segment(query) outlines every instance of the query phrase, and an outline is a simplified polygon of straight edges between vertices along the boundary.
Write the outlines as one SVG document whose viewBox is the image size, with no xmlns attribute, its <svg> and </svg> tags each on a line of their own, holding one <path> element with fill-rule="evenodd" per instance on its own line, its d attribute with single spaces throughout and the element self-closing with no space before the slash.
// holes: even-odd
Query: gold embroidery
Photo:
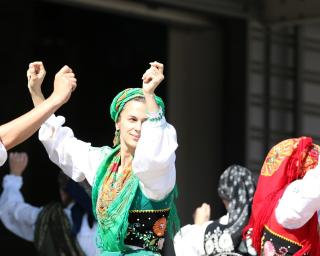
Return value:
<svg viewBox="0 0 320 256">
<path fill-rule="evenodd" d="M 277 171 L 284 160 L 292 154 L 294 150 L 298 145 L 300 139 L 289 139 L 281 142 L 272 148 L 269 152 L 266 158 L 261 171 L 261 176 L 271 176 Z M 320 151 L 320 146 L 313 144 L 311 149 L 307 149 L 307 152 L 302 152 L 304 156 L 308 153 L 306 158 L 302 156 L 302 159 L 305 158 L 301 169 L 300 177 L 303 177 L 307 171 L 313 168 L 317 165 L 318 155 Z"/>
<path fill-rule="evenodd" d="M 131 210 L 128 212 L 133 213 L 153 213 L 166 212 L 170 210 L 170 208 L 165 208 L 167 209 L 152 210 Z"/>
<path fill-rule="evenodd" d="M 276 172 L 274 171 L 278 170 L 281 164 L 284 159 L 292 154 L 292 152 L 296 147 L 298 143 L 298 139 L 289 139 L 281 142 L 272 148 L 269 152 L 266 158 L 261 171 L 261 175 L 264 176 L 271 176 Z"/>
<path fill-rule="evenodd" d="M 268 226 L 264 225 L 265 228 L 272 234 L 278 237 L 291 243 L 297 245 L 301 247 L 303 247 L 303 245 L 297 242 L 287 238 L 271 230 Z"/>
</svg>

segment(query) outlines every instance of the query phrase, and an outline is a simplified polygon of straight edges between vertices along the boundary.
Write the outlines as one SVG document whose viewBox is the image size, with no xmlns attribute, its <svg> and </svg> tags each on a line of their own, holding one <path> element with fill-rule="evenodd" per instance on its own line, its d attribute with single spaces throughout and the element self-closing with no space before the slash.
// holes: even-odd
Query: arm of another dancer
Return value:
<svg viewBox="0 0 320 256">
<path fill-rule="evenodd" d="M 319 163 L 316 168 L 307 172 L 305 176 L 301 180 L 297 180 L 288 185 L 275 211 L 276 218 L 279 223 L 284 227 L 290 229 L 296 229 L 302 227 L 320 208 L 320 168 Z"/>
<path fill-rule="evenodd" d="M 140 186 L 145 195 L 150 199 L 156 200 L 160 200 L 166 197 L 171 192 L 175 185 L 176 178 L 175 159 L 175 151 L 178 145 L 177 142 L 176 132 L 173 126 L 167 123 L 163 114 L 162 110 L 157 104 L 154 97 L 154 92 L 157 87 L 164 78 L 163 73 L 163 65 L 157 62 L 152 62 L 150 67 L 143 76 L 143 90 L 146 100 L 148 115 L 148 119 L 142 124 L 141 135 L 135 152 L 135 156 L 133 162 L 133 170 L 140 181 Z"/>
<path fill-rule="evenodd" d="M 26 240 L 30 241 L 34 241 L 34 236 L 35 224 L 41 209 L 30 205 L 25 202 L 20 190 L 23 182 L 22 175 L 27 165 L 28 161 L 28 157 L 26 153 L 10 153 L 9 160 L 10 171 L 10 175 L 6 175 L 3 180 L 3 191 L 0 198 L 0 218 L 6 228 L 13 233 L 18 236 Z"/>
<path fill-rule="evenodd" d="M 213 221 L 209 221 L 210 217 L 211 211 L 210 205 L 203 203 L 200 207 L 196 208 L 193 216 L 194 220 L 194 224 L 189 224 L 181 228 L 180 232 L 177 232 L 174 238 L 174 247 L 176 256 L 182 256 L 186 255 L 191 256 L 198 256 L 205 255 L 204 246 L 204 237 L 207 226 Z"/>
<path fill-rule="evenodd" d="M 70 74 L 73 74 L 71 69 L 65 65 L 57 74 L 55 78 L 54 86 L 54 90 L 50 97 L 44 101 L 35 108 L 27 113 L 17 118 L 12 121 L 0 126 L 0 139 L 6 150 L 8 150 L 27 139 L 34 133 L 38 130 L 42 123 L 53 113 L 60 107 L 67 102 L 76 86 L 76 82 L 75 78 L 70 78 Z"/>
<path fill-rule="evenodd" d="M 39 133 L 39 139 L 43 144 L 48 154 L 50 159 L 64 171 L 64 173 L 76 181 L 83 181 L 86 177 L 90 185 L 92 185 L 96 170 L 97 170 L 98 166 L 105 155 L 109 153 L 111 149 L 109 147 L 97 148 L 92 147 L 90 143 L 84 142 L 75 138 L 73 131 L 68 127 L 62 126 L 65 121 L 65 117 L 52 115 L 41 127 Z M 28 88 L 35 106 L 42 103 L 45 99 L 41 91 L 41 87 L 45 73 L 43 62 L 34 62 L 29 65 L 27 73 L 28 79 Z"/>
</svg>

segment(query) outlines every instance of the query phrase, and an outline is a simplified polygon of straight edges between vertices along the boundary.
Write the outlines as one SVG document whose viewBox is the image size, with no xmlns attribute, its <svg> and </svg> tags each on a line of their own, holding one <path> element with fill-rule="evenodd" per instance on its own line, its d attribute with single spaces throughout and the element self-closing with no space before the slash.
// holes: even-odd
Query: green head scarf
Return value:
<svg viewBox="0 0 320 256">
<path fill-rule="evenodd" d="M 144 97 L 144 94 L 141 88 L 129 88 L 124 90 L 117 94 L 115 98 L 113 100 L 110 107 L 110 114 L 112 119 L 113 119 L 116 123 L 118 118 L 126 103 L 131 100 L 138 97 Z M 155 95 L 155 100 L 157 103 L 161 108 L 164 114 L 164 112 L 165 108 L 163 100 L 159 97 Z"/>
</svg>

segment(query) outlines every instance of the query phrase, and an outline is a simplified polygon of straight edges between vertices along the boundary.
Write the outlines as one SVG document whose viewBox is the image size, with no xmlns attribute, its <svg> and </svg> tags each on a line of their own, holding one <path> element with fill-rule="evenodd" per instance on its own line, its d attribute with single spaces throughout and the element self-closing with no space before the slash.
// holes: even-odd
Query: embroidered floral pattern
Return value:
<svg viewBox="0 0 320 256">
<path fill-rule="evenodd" d="M 276 251 L 275 247 L 271 241 L 267 241 L 264 245 L 263 253 L 262 256 L 283 256 L 287 255 L 288 251 L 288 249 L 284 247 L 281 247 L 278 252 Z"/>
<path fill-rule="evenodd" d="M 153 232 L 158 236 L 163 236 L 165 233 L 167 221 L 165 217 L 161 217 L 163 218 L 158 219 L 153 226 Z"/>
<path fill-rule="evenodd" d="M 156 122 L 161 120 L 162 119 L 164 115 L 163 115 L 162 111 L 159 111 L 156 116 L 152 117 L 149 117 L 148 120 L 152 122 Z"/>
<path fill-rule="evenodd" d="M 127 235 L 125 240 L 125 244 L 139 247 L 156 252 L 160 252 L 162 249 L 164 241 L 168 218 L 170 210 L 167 208 L 163 209 L 143 210 L 129 210 L 129 223 Z"/>
<path fill-rule="evenodd" d="M 298 141 L 297 139 L 289 139 L 283 141 L 272 148 L 269 152 L 266 158 L 263 166 L 261 171 L 261 175 L 266 176 L 272 176 L 276 170 L 278 170 L 281 164 L 285 158 L 291 155 L 293 150 L 297 147 Z"/>
<path fill-rule="evenodd" d="M 271 176 L 278 170 L 284 159 L 291 155 L 293 151 L 297 146 L 300 140 L 297 139 L 289 139 L 283 141 L 272 148 L 268 154 L 263 165 L 261 172 L 261 176 Z M 317 163 L 320 150 L 319 146 L 313 144 L 313 148 L 308 152 L 308 155 L 304 162 L 301 175 L 303 176 L 307 171 L 315 167 Z"/>
<path fill-rule="evenodd" d="M 139 223 L 131 223 L 133 224 L 129 224 L 127 236 L 133 236 L 135 239 L 142 240 L 145 247 L 152 251 L 157 252 L 162 249 L 164 241 L 163 241 L 156 236 L 155 235 L 152 231 L 148 231 L 142 232 L 139 230 L 141 224 Z"/>
<path fill-rule="evenodd" d="M 121 152 L 117 153 L 108 167 L 109 171 L 103 183 L 103 185 L 100 192 L 98 197 L 96 210 L 98 217 L 99 215 L 101 220 L 105 213 L 106 213 L 106 209 L 108 208 L 110 204 L 116 197 L 132 174 L 132 173 L 131 169 L 126 169 L 119 173 L 118 170 L 120 159 L 120 153 Z"/>
<path fill-rule="evenodd" d="M 265 226 L 265 227 L 261 241 L 262 246 L 261 249 L 261 256 L 285 256 L 294 255 L 302 246 L 296 242 L 289 239 L 278 234 L 270 229 L 269 227 Z"/>
<path fill-rule="evenodd" d="M 210 255 L 218 253 L 225 253 L 232 252 L 234 251 L 234 247 L 232 239 L 230 234 L 228 230 L 226 229 L 223 231 L 221 231 L 220 227 L 218 227 L 212 232 L 214 233 L 208 232 L 205 236 L 205 240 L 204 238 L 206 255 Z"/>
</svg>

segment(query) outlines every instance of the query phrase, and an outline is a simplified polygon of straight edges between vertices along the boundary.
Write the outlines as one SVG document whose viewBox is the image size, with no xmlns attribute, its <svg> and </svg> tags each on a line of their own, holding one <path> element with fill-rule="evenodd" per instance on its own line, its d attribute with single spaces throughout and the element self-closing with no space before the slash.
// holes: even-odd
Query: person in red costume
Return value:
<svg viewBox="0 0 320 256">
<path fill-rule="evenodd" d="M 305 255 L 314 256 L 320 256 L 317 212 L 320 208 L 320 166 L 318 166 L 320 147 L 314 143 L 310 137 L 301 137 L 282 141 L 270 150 L 264 162 L 253 201 L 251 217 L 248 224 L 244 230 L 243 235 L 252 239 L 253 245 L 259 255 L 264 256 L 290 256 L 288 255 L 299 256 Z"/>
</svg>

